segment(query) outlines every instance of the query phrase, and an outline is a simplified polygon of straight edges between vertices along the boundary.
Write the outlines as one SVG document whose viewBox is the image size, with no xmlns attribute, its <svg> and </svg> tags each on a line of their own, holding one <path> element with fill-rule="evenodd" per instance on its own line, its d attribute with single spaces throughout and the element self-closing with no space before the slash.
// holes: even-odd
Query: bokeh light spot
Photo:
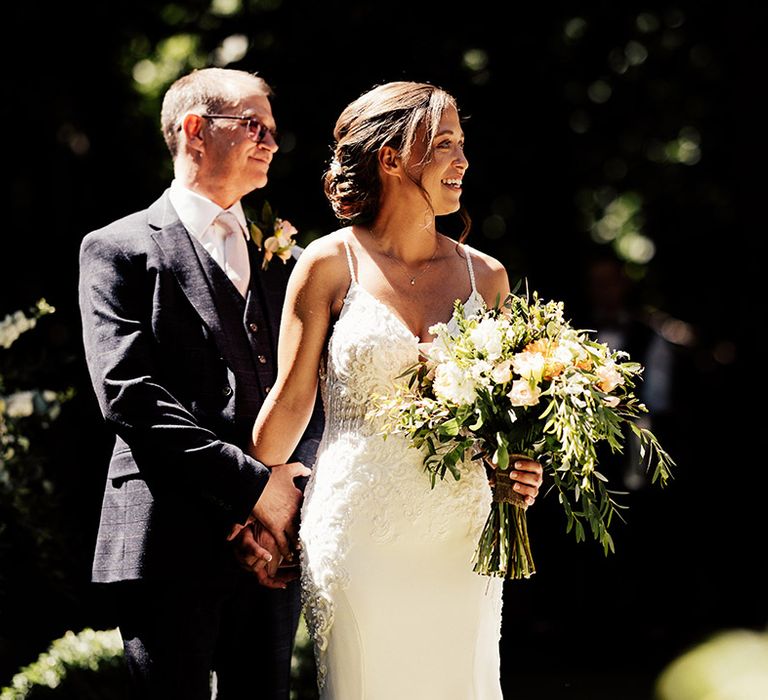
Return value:
<svg viewBox="0 0 768 700">
<path fill-rule="evenodd" d="M 566 38 L 571 41 L 578 41 L 584 34 L 588 26 L 586 20 L 580 17 L 574 17 L 566 22 L 563 31 Z"/>
<path fill-rule="evenodd" d="M 612 88 L 605 80 L 597 80 L 590 85 L 587 92 L 589 97 L 594 103 L 601 104 L 607 102 L 610 98 L 612 94 Z"/>
<path fill-rule="evenodd" d="M 494 240 L 503 237 L 506 232 L 506 223 L 503 217 L 497 214 L 492 214 L 484 219 L 482 226 L 482 230 L 483 234 L 486 238 Z"/>
<path fill-rule="evenodd" d="M 482 49 L 469 49 L 463 53 L 462 62 L 464 67 L 472 71 L 482 71 L 487 67 L 489 59 L 487 52 Z"/>
<path fill-rule="evenodd" d="M 632 40 L 626 46 L 624 52 L 628 62 L 630 65 L 635 66 L 642 64 L 648 58 L 648 52 L 644 45 L 637 41 Z"/>
<path fill-rule="evenodd" d="M 242 8 L 242 4 L 241 0 L 212 0 L 210 8 L 211 13 L 220 16 L 231 16 L 239 13 Z"/>
<path fill-rule="evenodd" d="M 587 112 L 583 110 L 578 110 L 571 115 L 569 122 L 570 127 L 576 134 L 583 134 L 588 131 L 591 123 L 591 120 Z"/>
<path fill-rule="evenodd" d="M 655 14 L 649 13 L 640 13 L 636 19 L 636 27 L 643 33 L 650 33 L 658 30 L 660 23 L 658 18 Z"/>
<path fill-rule="evenodd" d="M 242 34 L 235 34 L 224 39 L 219 47 L 215 50 L 213 61 L 216 66 L 224 66 L 241 60 L 246 54 L 248 50 L 248 40 L 246 36 Z"/>
</svg>

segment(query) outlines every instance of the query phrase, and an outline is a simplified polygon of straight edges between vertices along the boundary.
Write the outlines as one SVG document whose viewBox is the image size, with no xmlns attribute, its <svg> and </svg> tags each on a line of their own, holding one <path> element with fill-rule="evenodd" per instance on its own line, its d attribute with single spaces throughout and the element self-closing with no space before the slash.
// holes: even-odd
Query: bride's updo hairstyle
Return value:
<svg viewBox="0 0 768 700">
<path fill-rule="evenodd" d="M 378 167 L 378 153 L 382 147 L 388 146 L 396 149 L 403 163 L 408 163 L 419 126 L 425 125 L 425 141 L 428 147 L 421 165 L 425 165 L 431 157 L 431 144 L 437 132 L 443 112 L 450 107 L 457 108 L 455 99 L 442 89 L 429 84 L 403 81 L 387 83 L 373 88 L 348 105 L 337 120 L 334 130 L 333 156 L 324 178 L 325 193 L 338 219 L 354 224 L 367 225 L 375 219 L 380 206 L 381 184 Z M 415 184 L 421 186 L 419 179 L 409 175 Z M 425 199 L 429 202 L 428 193 L 422 189 Z"/>
</svg>

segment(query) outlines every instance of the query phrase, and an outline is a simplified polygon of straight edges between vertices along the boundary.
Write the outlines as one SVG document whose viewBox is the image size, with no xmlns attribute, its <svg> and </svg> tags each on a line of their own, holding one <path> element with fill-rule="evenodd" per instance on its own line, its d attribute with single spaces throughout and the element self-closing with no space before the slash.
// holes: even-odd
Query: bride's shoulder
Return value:
<svg viewBox="0 0 768 700">
<path fill-rule="evenodd" d="M 469 254 L 474 267 L 478 272 L 482 270 L 489 272 L 504 270 L 504 267 L 500 261 L 487 253 L 484 252 L 465 243 L 459 247 L 465 254 Z"/>
<path fill-rule="evenodd" d="M 323 279 L 326 284 L 348 282 L 349 270 L 344 243 L 348 228 L 343 228 L 317 238 L 308 243 L 302 251 L 297 264 L 297 274 L 316 279 Z"/>
<path fill-rule="evenodd" d="M 344 227 L 336 230 L 314 239 L 307 244 L 301 254 L 302 258 L 306 257 L 305 263 L 319 264 L 328 263 L 333 264 L 340 261 L 346 265 L 346 253 L 344 249 L 344 240 L 348 235 L 349 227 Z"/>
<path fill-rule="evenodd" d="M 505 278 L 506 280 L 507 274 L 505 267 L 499 260 L 488 254 L 466 244 L 462 244 L 461 249 L 465 256 L 469 255 L 477 282 L 487 279 L 491 280 Z"/>
<path fill-rule="evenodd" d="M 509 290 L 509 281 L 507 272 L 504 266 L 499 260 L 488 254 L 464 243 L 461 247 L 465 255 L 469 255 L 473 270 L 477 289 L 485 299 L 494 299 L 498 293 L 505 297 Z"/>
</svg>

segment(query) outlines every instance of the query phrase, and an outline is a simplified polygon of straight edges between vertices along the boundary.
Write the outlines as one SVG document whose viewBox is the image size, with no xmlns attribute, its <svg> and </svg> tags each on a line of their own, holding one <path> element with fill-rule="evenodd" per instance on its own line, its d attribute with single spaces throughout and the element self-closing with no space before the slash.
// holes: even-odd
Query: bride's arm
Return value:
<svg viewBox="0 0 768 700">
<path fill-rule="evenodd" d="M 308 423 L 315 403 L 319 367 L 332 319 L 341 306 L 341 298 L 350 280 L 344 253 L 339 253 L 340 243 L 324 238 L 310 244 L 299 258 L 289 280 L 281 321 L 278 349 L 278 376 L 260 411 L 253 428 L 251 454 L 265 465 L 283 464 L 292 454 Z"/>
</svg>

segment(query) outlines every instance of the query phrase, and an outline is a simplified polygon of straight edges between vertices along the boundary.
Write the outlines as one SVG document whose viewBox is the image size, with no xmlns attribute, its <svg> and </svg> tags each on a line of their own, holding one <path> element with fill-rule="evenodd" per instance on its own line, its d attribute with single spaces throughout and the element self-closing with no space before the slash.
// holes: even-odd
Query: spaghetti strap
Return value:
<svg viewBox="0 0 768 700">
<path fill-rule="evenodd" d="M 346 240 L 342 240 L 345 248 L 351 279 L 353 282 L 357 283 L 357 281 L 354 269 L 353 260 L 349 244 Z"/>
<path fill-rule="evenodd" d="M 463 244 L 462 243 L 462 248 L 465 254 L 471 285 L 471 289 L 472 293 L 476 293 L 476 287 L 474 271 L 469 247 Z"/>
</svg>

